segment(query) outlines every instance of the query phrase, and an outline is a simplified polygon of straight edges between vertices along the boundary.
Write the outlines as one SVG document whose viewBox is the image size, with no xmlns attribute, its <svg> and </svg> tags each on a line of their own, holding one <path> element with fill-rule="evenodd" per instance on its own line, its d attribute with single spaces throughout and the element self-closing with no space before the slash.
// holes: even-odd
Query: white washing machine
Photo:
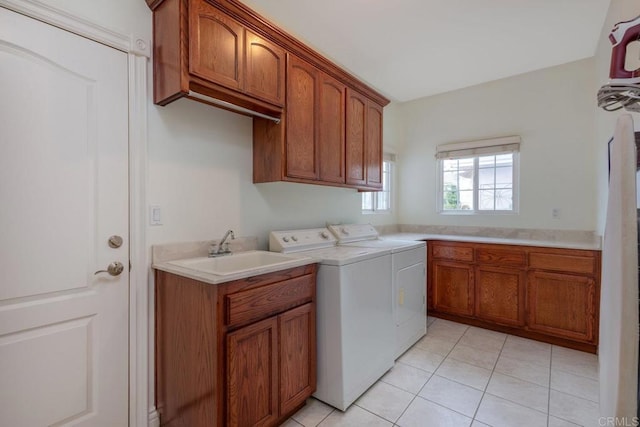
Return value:
<svg viewBox="0 0 640 427">
<path fill-rule="evenodd" d="M 345 225 L 332 225 L 328 227 L 337 238 L 340 245 L 348 247 L 359 247 L 382 248 L 391 250 L 392 274 L 391 283 L 394 314 L 395 338 L 394 357 L 398 358 L 422 337 L 427 333 L 426 311 L 426 243 L 417 241 L 392 240 L 380 238 L 378 233 L 371 224 L 347 224 Z"/>
<path fill-rule="evenodd" d="M 336 239 L 327 228 L 305 230 L 279 231 L 270 233 L 270 250 L 285 253 L 301 252 L 319 262 L 317 281 L 317 389 L 313 397 L 344 411 L 362 394 L 393 366 L 395 334 L 393 323 L 393 308 L 392 297 L 389 291 L 389 279 L 391 275 L 391 251 L 387 248 L 368 248 L 336 246 Z"/>
</svg>

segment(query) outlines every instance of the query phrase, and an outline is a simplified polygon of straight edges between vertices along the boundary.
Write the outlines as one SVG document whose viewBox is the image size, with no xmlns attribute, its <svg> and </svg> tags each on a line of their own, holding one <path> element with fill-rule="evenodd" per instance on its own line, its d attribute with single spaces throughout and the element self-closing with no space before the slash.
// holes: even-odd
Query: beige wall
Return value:
<svg viewBox="0 0 640 427">
<path fill-rule="evenodd" d="M 593 143 L 594 125 L 594 67 L 592 58 L 405 103 L 401 106 L 405 133 L 400 159 L 400 223 L 408 224 L 493 226 L 500 227 L 595 230 L 596 225 L 596 203 Z M 522 137 L 520 161 L 520 213 L 512 215 L 441 215 L 436 212 L 436 162 L 434 156 L 437 145 L 444 143 L 518 134 Z M 553 219 L 551 213 L 554 208 L 560 209 L 560 219 Z"/>
<path fill-rule="evenodd" d="M 187 100 L 180 100 L 165 107 L 151 106 L 149 116 L 149 175 L 148 198 L 150 204 L 162 206 L 164 226 L 150 227 L 148 233 L 149 243 L 210 239 L 221 236 L 229 227 L 239 235 L 258 236 L 265 246 L 269 230 L 323 226 L 327 222 L 344 222 L 367 221 L 375 223 L 395 222 L 394 216 L 362 215 L 360 210 L 361 196 L 356 190 L 291 183 L 274 183 L 252 184 L 252 119 Z"/>
</svg>

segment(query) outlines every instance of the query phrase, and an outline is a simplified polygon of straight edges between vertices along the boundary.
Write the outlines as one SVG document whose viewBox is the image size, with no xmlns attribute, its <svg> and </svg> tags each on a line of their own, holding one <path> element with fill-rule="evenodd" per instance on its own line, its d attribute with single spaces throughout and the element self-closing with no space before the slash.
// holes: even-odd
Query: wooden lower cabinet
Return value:
<svg viewBox="0 0 640 427">
<path fill-rule="evenodd" d="M 431 287 L 433 306 L 436 310 L 454 314 L 470 316 L 473 315 L 474 288 L 473 271 L 473 267 L 469 265 L 445 262 L 433 262 L 431 268 L 434 281 Z"/>
<path fill-rule="evenodd" d="M 509 269 L 490 266 L 477 266 L 476 273 L 475 315 L 480 319 L 505 325 L 520 326 L 525 325 L 525 273 L 517 269 Z"/>
<path fill-rule="evenodd" d="M 307 398 L 315 391 L 316 377 L 316 365 L 315 361 L 316 349 L 316 341 L 308 338 L 315 335 L 315 305 L 307 304 L 282 314 L 278 318 L 280 369 L 279 375 L 280 381 L 279 385 L 280 395 L 280 413 L 290 413 L 304 403 Z"/>
<path fill-rule="evenodd" d="M 301 407 L 316 389 L 316 332 L 315 287 L 317 266 L 313 264 L 292 269 L 216 285 L 212 285 L 166 272 L 156 271 L 156 406 L 160 414 L 160 426 L 183 427 L 224 427 L 275 426 L 280 424 Z"/>
<path fill-rule="evenodd" d="M 278 417 L 278 384 L 276 380 L 278 376 L 278 325 L 277 318 L 273 317 L 227 334 L 227 368 L 228 374 L 227 397 L 227 425 L 237 426 L 272 425 Z"/>
<path fill-rule="evenodd" d="M 529 272 L 528 283 L 529 308 L 528 327 L 533 330 L 560 337 L 589 342 L 594 339 L 596 314 L 595 310 L 596 294 L 596 286 L 594 278 L 572 274 L 554 273 L 535 270 Z"/>
<path fill-rule="evenodd" d="M 429 277 L 427 288 L 429 315 L 439 317 L 591 352 L 597 351 L 600 280 L 600 251 L 565 249 L 443 241 L 428 241 L 428 263 Z"/>
</svg>

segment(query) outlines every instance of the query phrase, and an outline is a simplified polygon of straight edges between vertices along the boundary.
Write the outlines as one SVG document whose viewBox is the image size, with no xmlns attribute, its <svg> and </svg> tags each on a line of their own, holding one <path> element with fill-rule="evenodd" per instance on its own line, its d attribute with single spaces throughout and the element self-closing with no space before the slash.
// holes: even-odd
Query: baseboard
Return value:
<svg viewBox="0 0 640 427">
<path fill-rule="evenodd" d="M 160 417 L 158 412 L 155 407 L 153 407 L 149 410 L 148 419 L 148 427 L 160 427 Z"/>
</svg>

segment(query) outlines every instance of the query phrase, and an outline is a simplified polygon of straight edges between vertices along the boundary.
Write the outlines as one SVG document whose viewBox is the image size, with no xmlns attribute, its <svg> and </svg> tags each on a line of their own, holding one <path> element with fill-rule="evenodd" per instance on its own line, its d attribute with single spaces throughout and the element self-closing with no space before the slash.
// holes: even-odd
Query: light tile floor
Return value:
<svg viewBox="0 0 640 427">
<path fill-rule="evenodd" d="M 285 427 L 376 426 L 427 427 L 573 427 L 577 426 L 594 427 L 599 425 L 598 401 L 599 397 L 597 356 L 590 354 L 440 319 L 428 318 L 428 334 L 400 357 L 393 368 L 376 383 L 344 413 L 314 399 L 309 399 L 306 406 L 285 423 Z"/>
</svg>

